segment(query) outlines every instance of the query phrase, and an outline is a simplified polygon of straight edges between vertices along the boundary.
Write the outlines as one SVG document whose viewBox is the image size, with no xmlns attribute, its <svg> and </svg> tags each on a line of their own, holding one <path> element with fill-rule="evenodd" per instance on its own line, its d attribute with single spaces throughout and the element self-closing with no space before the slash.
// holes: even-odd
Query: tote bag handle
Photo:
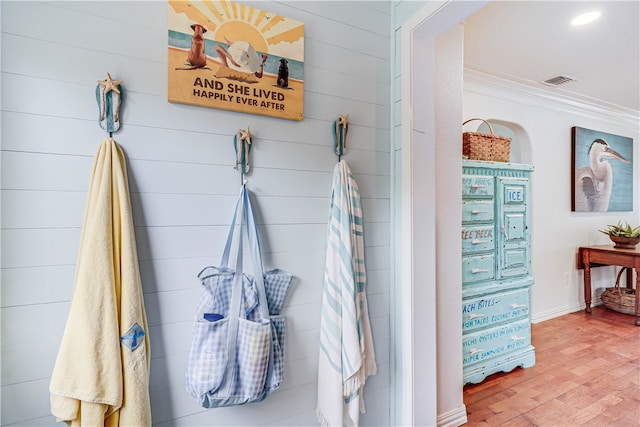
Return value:
<svg viewBox="0 0 640 427">
<path fill-rule="evenodd" d="M 222 396 L 229 396 L 232 392 L 231 387 L 233 383 L 236 355 L 236 345 L 243 288 L 243 247 L 244 235 L 246 234 L 253 269 L 256 291 L 258 296 L 260 313 L 263 321 L 269 320 L 269 314 L 264 283 L 264 276 L 260 248 L 259 237 L 252 208 L 246 188 L 243 184 L 231 225 L 221 262 L 222 266 L 227 267 L 232 243 L 234 236 L 238 235 L 238 242 L 236 264 L 229 316 L 229 324 L 227 346 L 228 354 L 226 372 L 219 391 Z M 236 220 L 240 211 L 240 221 L 239 234 L 235 230 Z M 273 348 L 269 344 L 269 360 L 273 358 Z M 267 376 L 269 381 L 272 374 L 270 369 Z"/>
<path fill-rule="evenodd" d="M 242 272 L 242 259 L 243 253 L 241 244 L 244 230 L 247 234 L 247 239 L 256 282 L 256 290 L 258 295 L 260 308 L 264 319 L 269 317 L 268 307 L 266 301 L 266 291 L 264 283 L 264 272 L 261 253 L 261 246 L 254 214 L 251 204 L 248 192 L 243 184 L 235 209 L 220 265 L 228 268 L 232 243 L 236 234 L 236 224 L 238 215 L 240 212 L 240 238 L 238 238 L 239 246 L 236 261 L 236 273 Z M 235 313 L 234 310 L 229 313 Z"/>
<path fill-rule="evenodd" d="M 236 224 L 239 211 L 242 218 L 243 214 L 243 209 L 241 205 L 244 201 L 243 193 L 244 191 L 244 186 L 243 186 L 239 195 L 234 212 L 234 213 L 228 234 L 220 265 L 223 267 L 228 267 L 229 260 L 232 243 L 235 232 Z"/>
<path fill-rule="evenodd" d="M 232 288 L 232 293 L 228 317 L 227 356 L 227 363 L 224 376 L 219 388 L 219 395 L 226 397 L 230 397 L 232 390 L 235 366 L 236 354 L 236 345 L 239 323 L 239 318 L 243 289 L 243 229 L 244 209 L 243 207 L 244 199 L 242 191 L 238 200 L 230 228 L 221 263 L 222 267 L 228 267 L 228 261 L 231 244 L 236 233 L 235 228 L 236 220 L 239 212 L 241 212 L 240 219 L 240 229 L 238 235 L 238 242 L 235 273 Z"/>
<path fill-rule="evenodd" d="M 255 221 L 255 218 L 248 194 L 245 188 L 244 192 L 244 207 L 248 241 L 250 247 L 249 251 L 252 257 L 252 262 L 255 270 L 255 283 L 259 301 L 259 306 L 263 320 L 269 319 L 269 315 L 268 302 L 266 298 L 266 290 L 264 280 L 263 268 L 259 235 Z M 274 371 L 274 350 L 271 341 L 269 343 L 269 356 L 267 376 L 265 380 L 265 389 L 267 384 L 271 384 Z"/>
<path fill-rule="evenodd" d="M 243 185 L 244 203 L 243 202 L 244 216 L 250 254 L 251 254 L 255 277 L 255 283 L 259 301 L 259 306 L 262 313 L 262 319 L 269 319 L 269 313 L 266 296 L 266 291 L 264 281 L 264 275 L 259 236 L 251 203 L 247 192 Z"/>
</svg>

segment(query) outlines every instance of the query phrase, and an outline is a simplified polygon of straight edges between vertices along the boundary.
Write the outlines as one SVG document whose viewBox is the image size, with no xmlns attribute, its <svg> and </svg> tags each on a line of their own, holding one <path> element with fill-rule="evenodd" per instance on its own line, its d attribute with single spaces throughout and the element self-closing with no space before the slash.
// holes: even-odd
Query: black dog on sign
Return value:
<svg viewBox="0 0 640 427">
<path fill-rule="evenodd" d="M 285 58 L 281 58 L 280 60 L 280 64 L 278 72 L 277 81 L 277 86 L 283 88 L 287 88 L 288 86 L 288 79 L 289 73 L 288 66 L 288 62 Z"/>
</svg>

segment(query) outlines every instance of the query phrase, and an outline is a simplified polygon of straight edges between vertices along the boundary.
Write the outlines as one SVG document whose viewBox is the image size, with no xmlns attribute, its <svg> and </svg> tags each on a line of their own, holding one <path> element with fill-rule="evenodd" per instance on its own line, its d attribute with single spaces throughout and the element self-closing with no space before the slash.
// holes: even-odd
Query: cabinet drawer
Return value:
<svg viewBox="0 0 640 427">
<path fill-rule="evenodd" d="M 463 366 L 469 365 L 481 362 L 492 358 L 501 356 L 507 353 L 530 345 L 530 327 L 529 318 L 463 336 Z"/>
<path fill-rule="evenodd" d="M 463 196 L 473 196 L 486 198 L 487 197 L 494 197 L 494 178 L 490 176 L 463 175 L 462 180 L 462 192 Z"/>
<path fill-rule="evenodd" d="M 494 270 L 494 254 L 489 255 L 471 256 L 462 257 L 462 278 L 464 284 L 493 279 L 495 275 Z"/>
<path fill-rule="evenodd" d="M 462 221 L 467 223 L 476 222 L 490 222 L 494 220 L 494 205 L 493 201 L 464 201 L 462 211 Z"/>
<path fill-rule="evenodd" d="M 493 225 L 484 225 L 486 226 L 467 227 L 463 227 L 461 232 L 462 248 L 463 253 L 472 253 L 482 251 L 494 250 L 494 229 Z"/>
<path fill-rule="evenodd" d="M 530 306 L 529 287 L 512 291 L 497 293 L 490 295 L 463 301 L 462 311 L 463 319 L 463 328 L 464 334 L 479 328 L 491 327 L 509 321 L 528 316 L 530 312 Z"/>
</svg>

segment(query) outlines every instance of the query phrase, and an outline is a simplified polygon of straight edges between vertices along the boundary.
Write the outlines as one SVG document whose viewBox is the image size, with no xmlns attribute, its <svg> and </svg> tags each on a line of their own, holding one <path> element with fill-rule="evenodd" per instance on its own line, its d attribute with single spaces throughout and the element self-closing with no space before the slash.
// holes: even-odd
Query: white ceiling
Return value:
<svg viewBox="0 0 640 427">
<path fill-rule="evenodd" d="M 494 0 L 465 20 L 465 44 L 464 59 L 466 67 L 508 79 L 536 85 L 550 90 L 591 98 L 635 110 L 640 110 L 640 1 L 508 1 Z M 571 27 L 570 22 L 576 15 L 598 9 L 602 15 L 596 22 L 579 27 Z M 577 80 L 553 87 L 540 83 L 545 80 L 561 75 Z"/>
</svg>

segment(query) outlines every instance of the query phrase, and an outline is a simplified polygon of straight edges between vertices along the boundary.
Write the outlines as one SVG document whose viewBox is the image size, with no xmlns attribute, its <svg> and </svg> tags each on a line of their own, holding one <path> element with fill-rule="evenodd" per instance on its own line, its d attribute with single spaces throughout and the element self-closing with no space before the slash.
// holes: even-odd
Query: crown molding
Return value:
<svg viewBox="0 0 640 427">
<path fill-rule="evenodd" d="M 569 93 L 558 88 L 550 88 L 542 87 L 539 83 L 503 76 L 468 66 L 464 66 L 464 91 L 505 100 L 519 104 L 541 108 L 547 110 L 576 115 L 597 120 L 613 121 L 622 126 L 627 126 L 636 131 L 640 128 L 640 111 L 619 106 L 592 98 Z"/>
</svg>

